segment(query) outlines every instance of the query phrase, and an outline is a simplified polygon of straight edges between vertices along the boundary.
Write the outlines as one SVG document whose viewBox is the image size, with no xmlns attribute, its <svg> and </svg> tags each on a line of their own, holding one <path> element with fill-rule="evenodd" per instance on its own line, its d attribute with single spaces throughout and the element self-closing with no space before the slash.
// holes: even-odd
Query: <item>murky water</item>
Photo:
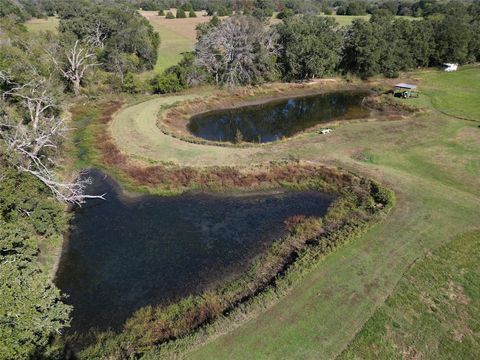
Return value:
<svg viewBox="0 0 480 360">
<path fill-rule="evenodd" d="M 188 128 L 192 134 L 207 140 L 237 142 L 241 141 L 252 142 L 271 142 L 287 137 L 319 124 L 335 120 L 348 120 L 368 117 L 370 113 L 366 108 L 362 107 L 362 100 L 369 93 L 356 91 L 343 91 L 274 101 L 263 104 L 232 109 L 217 110 L 195 116 L 189 121 Z"/>
<path fill-rule="evenodd" d="M 55 283 L 70 297 L 66 301 L 74 306 L 72 326 L 74 331 L 84 331 L 92 327 L 103 329 L 108 327 L 117 328 L 136 310 L 148 304 L 167 303 L 184 296 L 210 288 L 230 279 L 244 271 L 252 259 L 285 233 L 284 220 L 292 215 L 322 216 L 333 199 L 330 195 L 317 192 L 286 192 L 227 195 L 203 193 L 192 193 L 170 197 L 142 196 L 132 199 L 126 199 L 117 191 L 114 181 L 93 170 L 92 175 L 94 182 L 89 193 L 107 193 L 107 201 L 93 200 L 75 211 L 69 236 L 65 243 Z"/>
</svg>

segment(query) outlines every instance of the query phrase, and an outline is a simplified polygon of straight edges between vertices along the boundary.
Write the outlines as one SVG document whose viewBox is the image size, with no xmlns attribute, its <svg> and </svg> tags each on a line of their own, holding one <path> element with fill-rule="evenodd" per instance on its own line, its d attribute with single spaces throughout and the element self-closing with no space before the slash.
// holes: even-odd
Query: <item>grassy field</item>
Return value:
<svg viewBox="0 0 480 360">
<path fill-rule="evenodd" d="M 292 358 L 330 359 L 342 352 L 368 320 L 393 292 L 402 276 L 414 261 L 465 232 L 477 228 L 480 209 L 480 123 L 457 118 L 464 116 L 474 120 L 480 118 L 477 95 L 480 91 L 480 67 L 463 67 L 456 74 L 437 71 L 421 71 L 408 76 L 419 84 L 420 98 L 407 101 L 429 109 L 414 116 L 395 121 L 355 123 L 337 127 L 333 134 L 326 136 L 308 133 L 277 144 L 245 149 L 233 149 L 184 143 L 161 134 L 153 126 L 160 102 L 181 100 L 177 97 L 162 97 L 122 111 L 112 124 L 112 133 L 121 149 L 134 158 L 152 163 L 167 161 L 190 165 L 247 164 L 290 158 L 295 158 L 338 166 L 378 179 L 396 191 L 398 204 L 386 220 L 372 229 L 365 235 L 325 258 L 321 267 L 278 303 L 257 317 L 191 353 L 190 358 L 213 358 L 245 359 L 253 354 L 260 359 L 284 358 L 286 353 Z M 349 350 L 349 354 L 355 354 L 356 349 L 362 349 L 361 344 Z M 426 350 L 419 347 L 416 351 L 422 352 Z"/>
<path fill-rule="evenodd" d="M 49 17 L 45 19 L 32 19 L 26 22 L 25 25 L 29 31 L 35 32 L 44 31 L 49 31 L 56 32 L 58 29 L 59 19 L 56 17 Z"/>
<path fill-rule="evenodd" d="M 367 20 L 370 18 L 370 15 L 360 15 L 356 16 L 344 15 L 324 15 L 322 16 L 334 18 L 337 23 L 342 26 L 346 26 L 351 24 L 355 19 L 360 18 Z"/>
<path fill-rule="evenodd" d="M 178 63 L 181 58 L 181 52 L 193 51 L 196 40 L 196 26 L 201 23 L 207 22 L 212 18 L 205 15 L 205 12 L 197 12 L 197 18 L 173 19 L 167 19 L 163 16 L 158 16 L 158 12 L 154 11 L 141 11 L 140 13 L 148 20 L 159 34 L 161 39 L 161 43 L 158 50 L 158 59 L 155 67 L 155 71 L 162 71 Z M 171 9 L 172 13 L 176 13 L 175 9 Z"/>
<path fill-rule="evenodd" d="M 416 359 L 428 358 L 433 359 L 475 359 L 480 352 L 480 231 L 460 236 L 416 262 L 400 281 L 395 290 L 385 303 L 373 316 L 339 359 L 376 359 L 380 358 L 399 359 L 409 358 Z"/>
</svg>

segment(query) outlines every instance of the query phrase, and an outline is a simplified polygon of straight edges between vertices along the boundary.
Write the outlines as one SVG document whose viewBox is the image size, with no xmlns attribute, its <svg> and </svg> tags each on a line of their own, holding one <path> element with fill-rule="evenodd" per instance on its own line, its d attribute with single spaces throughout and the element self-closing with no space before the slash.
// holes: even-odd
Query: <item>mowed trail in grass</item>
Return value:
<svg viewBox="0 0 480 360">
<path fill-rule="evenodd" d="M 121 111 L 115 118 L 110 127 L 112 137 L 121 151 L 128 154 L 132 158 L 151 164 L 166 162 L 171 162 L 184 165 L 208 165 L 214 163 L 225 165 L 235 163 L 238 152 L 236 148 L 206 146 L 197 144 L 188 143 L 165 134 L 160 131 L 156 124 L 157 115 L 161 107 L 171 105 L 178 102 L 192 99 L 210 94 L 208 90 L 201 95 L 187 94 L 157 98 L 128 107 Z M 243 155 L 249 154 L 247 149 Z"/>
<path fill-rule="evenodd" d="M 339 360 L 355 359 L 377 359 L 381 358 L 396 359 L 477 359 L 480 351 L 480 230 L 458 236 L 454 240 L 422 258 L 403 276 L 393 293 L 368 322 L 348 348 L 339 358 Z"/>
<path fill-rule="evenodd" d="M 192 51 L 196 42 L 196 26 L 201 23 L 208 22 L 211 18 L 204 12 L 197 12 L 197 18 L 173 19 L 167 19 L 163 16 L 158 16 L 158 12 L 154 11 L 140 11 L 141 15 L 145 17 L 159 34 L 161 41 L 158 51 L 158 59 L 155 67 L 155 71 L 160 72 L 176 64 L 181 60 L 183 52 Z M 171 9 L 172 13 L 176 13 L 175 9 Z"/>
</svg>

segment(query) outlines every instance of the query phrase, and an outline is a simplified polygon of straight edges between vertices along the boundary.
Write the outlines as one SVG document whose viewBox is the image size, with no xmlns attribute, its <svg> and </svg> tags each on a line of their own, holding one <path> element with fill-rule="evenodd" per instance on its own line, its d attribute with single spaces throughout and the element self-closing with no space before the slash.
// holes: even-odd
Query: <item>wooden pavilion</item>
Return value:
<svg viewBox="0 0 480 360">
<path fill-rule="evenodd" d="M 410 84 L 404 83 L 399 83 L 394 86 L 393 92 L 394 96 L 398 97 L 409 98 L 414 97 L 418 97 L 417 85 Z"/>
</svg>

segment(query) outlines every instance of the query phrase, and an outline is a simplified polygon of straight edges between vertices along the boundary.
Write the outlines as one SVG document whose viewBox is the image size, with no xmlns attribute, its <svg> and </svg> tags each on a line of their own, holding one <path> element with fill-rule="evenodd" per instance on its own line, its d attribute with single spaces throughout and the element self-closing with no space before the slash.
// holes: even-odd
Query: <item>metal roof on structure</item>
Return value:
<svg viewBox="0 0 480 360">
<path fill-rule="evenodd" d="M 416 89 L 417 87 L 417 85 L 410 84 L 404 83 L 398 83 L 400 84 L 396 84 L 395 87 L 397 88 L 412 89 Z"/>
</svg>

